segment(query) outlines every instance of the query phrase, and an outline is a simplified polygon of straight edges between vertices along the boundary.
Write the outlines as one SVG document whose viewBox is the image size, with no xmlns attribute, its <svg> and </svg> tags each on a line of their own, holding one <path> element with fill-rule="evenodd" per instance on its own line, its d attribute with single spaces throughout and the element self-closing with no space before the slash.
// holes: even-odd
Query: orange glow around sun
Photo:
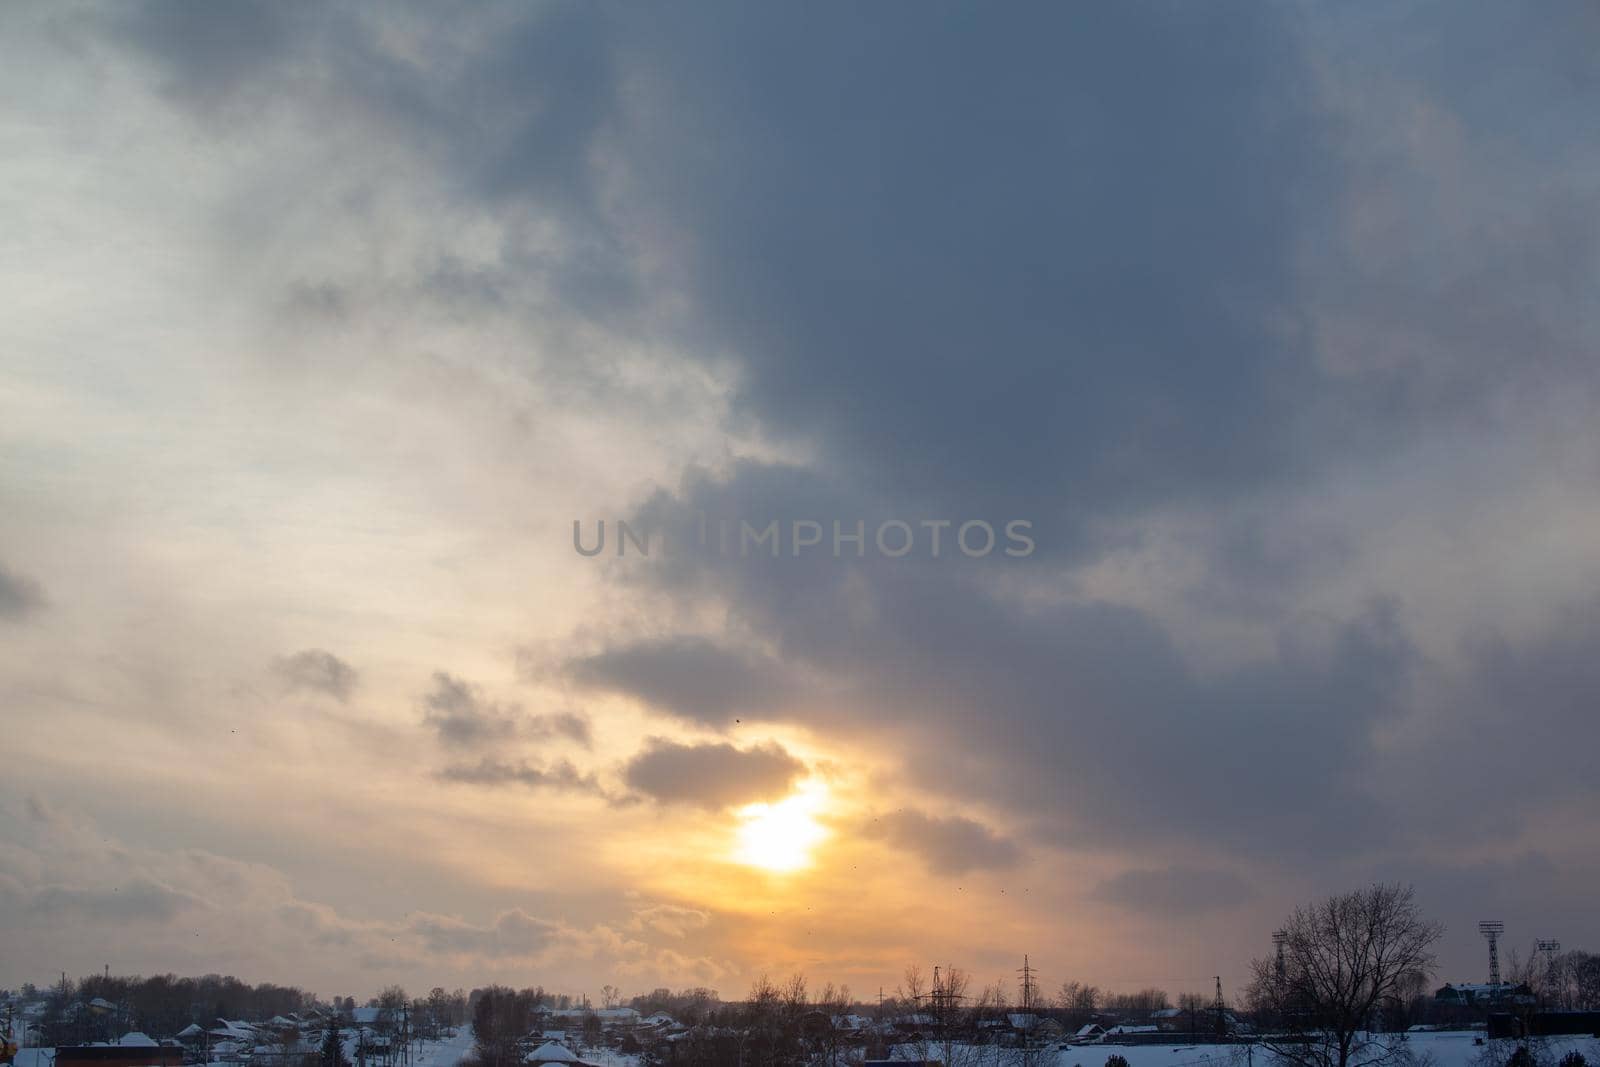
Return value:
<svg viewBox="0 0 1600 1067">
<path fill-rule="evenodd" d="M 812 784 L 777 802 L 749 804 L 738 811 L 739 823 L 734 858 L 739 862 L 774 873 L 792 872 L 810 866 L 812 849 L 826 837 L 828 832 L 816 817 L 826 801 L 826 788 L 819 784 Z"/>
</svg>

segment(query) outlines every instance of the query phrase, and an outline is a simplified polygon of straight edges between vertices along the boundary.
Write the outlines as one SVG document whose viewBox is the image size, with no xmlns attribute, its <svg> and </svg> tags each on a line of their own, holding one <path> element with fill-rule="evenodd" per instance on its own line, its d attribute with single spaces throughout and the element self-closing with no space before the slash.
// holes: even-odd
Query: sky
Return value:
<svg viewBox="0 0 1600 1067">
<path fill-rule="evenodd" d="M 1422 911 L 1446 923 L 1438 979 L 1485 980 L 1477 920 L 1498 918 L 1521 953 L 1539 936 L 1598 950 L 1600 686 L 1600 10 L 1588 3 L 574 4 L 225 3 L 11 4 L 0 10 L 0 219 L 0 985 L 96 971 L 223 973 L 363 997 L 386 985 L 538 984 L 576 994 L 705 984 L 735 998 L 762 972 L 892 991 L 906 965 L 950 964 L 1009 983 L 1025 952 L 1046 983 L 1235 993 L 1294 904 L 1380 880 L 1415 884 Z"/>
</svg>

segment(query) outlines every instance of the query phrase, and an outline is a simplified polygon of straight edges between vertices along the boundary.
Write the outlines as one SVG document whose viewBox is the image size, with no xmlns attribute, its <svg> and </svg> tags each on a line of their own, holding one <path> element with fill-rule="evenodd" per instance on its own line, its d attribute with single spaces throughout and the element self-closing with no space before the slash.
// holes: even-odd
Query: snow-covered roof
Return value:
<svg viewBox="0 0 1600 1067">
<path fill-rule="evenodd" d="M 532 1064 L 553 1063 L 574 1063 L 579 1062 L 579 1057 L 571 1050 L 561 1043 L 552 1041 L 544 1043 L 525 1057 L 525 1062 Z"/>
<path fill-rule="evenodd" d="M 123 1035 L 119 1040 L 118 1044 L 125 1047 L 158 1047 L 158 1042 L 142 1032 L 133 1031 Z"/>
<path fill-rule="evenodd" d="M 1098 1024 L 1094 1023 L 1088 1023 L 1076 1030 L 1076 1036 L 1081 1038 L 1099 1035 L 1105 1032 L 1103 1028 Z"/>
<path fill-rule="evenodd" d="M 1007 1022 L 1013 1029 L 1022 1030 L 1030 1030 L 1035 1026 L 1038 1020 L 1034 1014 L 1028 1013 L 1013 1013 L 1007 1015 Z"/>
<path fill-rule="evenodd" d="M 197 1024 L 192 1023 L 179 1032 L 177 1036 L 181 1038 L 190 1037 L 197 1037 L 204 1033 L 204 1029 Z"/>
</svg>

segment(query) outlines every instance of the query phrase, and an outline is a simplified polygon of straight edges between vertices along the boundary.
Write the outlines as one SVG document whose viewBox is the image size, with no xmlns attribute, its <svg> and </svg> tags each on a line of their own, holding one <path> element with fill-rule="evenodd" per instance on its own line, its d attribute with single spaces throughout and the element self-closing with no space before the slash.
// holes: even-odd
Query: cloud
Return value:
<svg viewBox="0 0 1600 1067">
<path fill-rule="evenodd" d="M 725 726 L 737 717 L 753 717 L 780 704 L 791 688 L 779 664 L 769 659 L 690 634 L 632 642 L 567 661 L 566 674 L 580 685 L 624 693 L 684 720 L 716 726 Z"/>
<path fill-rule="evenodd" d="M 680 939 L 693 931 L 702 929 L 710 923 L 711 915 L 702 909 L 672 904 L 656 904 L 635 910 L 629 925 L 630 930 L 653 930 Z"/>
<path fill-rule="evenodd" d="M 492 743 L 512 737 L 519 729 L 520 708 L 487 700 L 477 686 L 442 671 L 433 673 L 431 690 L 423 697 L 424 723 L 435 730 L 440 740 L 449 746 L 466 747 Z"/>
<path fill-rule="evenodd" d="M 623 579 L 682 604 L 736 604 L 741 626 L 780 650 L 790 668 L 828 680 L 828 697 L 810 708 L 807 725 L 838 736 L 892 738 L 908 762 L 907 780 L 941 782 L 946 793 L 1010 810 L 1043 841 L 1178 841 L 1204 826 L 1242 850 L 1282 849 L 1281 840 L 1369 847 L 1393 831 L 1393 821 L 1362 781 L 1376 728 L 1403 715 L 1420 658 L 1394 601 L 1368 601 L 1343 619 L 1299 612 L 1275 621 L 1269 648 L 1224 671 L 1200 672 L 1187 660 L 1168 623 L 1149 610 L 1089 595 L 1015 596 L 1009 582 L 1043 581 L 1039 560 L 1011 561 L 983 571 L 950 559 L 837 561 L 824 557 L 732 561 L 685 556 L 664 567 L 641 563 Z M 871 514 L 870 504 L 812 471 L 751 461 L 735 465 L 723 476 L 692 475 L 677 494 L 660 494 L 649 503 L 655 514 L 759 514 L 773 501 L 791 500 L 798 511 L 831 499 L 835 514 Z M 1219 773 L 1235 784 L 1224 792 L 1206 787 Z"/>
<path fill-rule="evenodd" d="M 1121 7 L 1087 33 L 1073 9 L 1036 8 L 1026 21 L 909 19 L 890 9 L 839 9 L 826 27 L 787 12 L 644 22 L 628 29 L 655 42 L 650 65 L 688 118 L 635 131 L 654 162 L 636 194 L 677 223 L 691 248 L 689 283 L 703 331 L 741 357 L 736 409 L 774 435 L 817 451 L 819 468 L 853 474 L 943 515 L 957 508 L 991 516 L 1025 509 L 1057 531 L 1057 549 L 1084 541 L 1091 517 L 1160 501 L 1213 499 L 1286 481 L 1317 456 L 1306 441 L 1317 376 L 1307 346 L 1274 330 L 1274 314 L 1293 299 L 1295 213 L 1324 181 L 1331 140 L 1307 100 L 1308 74 L 1287 16 L 1276 9 L 1212 9 L 1175 21 L 1152 9 Z M 1159 65 L 1170 77 L 1141 78 L 1123 61 L 1130 54 Z M 793 44 L 814 60 L 799 72 L 777 54 Z"/>
<path fill-rule="evenodd" d="M 486 698 L 479 686 L 438 670 L 432 677 L 432 688 L 423 696 L 424 721 L 447 746 L 459 748 L 477 747 L 519 739 L 535 741 L 568 740 L 588 749 L 592 743 L 592 728 L 587 716 L 570 711 L 528 716 L 519 705 L 498 702 Z"/>
<path fill-rule="evenodd" d="M 978 821 L 962 816 L 936 816 L 913 810 L 902 810 L 874 817 L 862 827 L 867 837 L 883 840 L 916 855 L 935 873 L 953 875 L 978 870 L 1003 869 L 1017 865 L 1023 852 L 1016 842 Z"/>
<path fill-rule="evenodd" d="M 158 3 L 138 3 L 116 11 L 111 24 L 129 42 L 156 62 L 165 75 L 165 90 L 175 98 L 201 109 L 209 109 L 282 59 L 295 41 L 296 15 L 288 9 L 255 0 L 237 0 L 222 7 L 198 13 L 193 19 L 179 17 Z"/>
<path fill-rule="evenodd" d="M 727 743 L 683 744 L 654 737 L 641 752 L 630 759 L 623 770 L 627 786 L 662 803 L 685 803 L 714 809 L 776 799 L 787 793 L 806 772 L 806 765 L 775 742 L 742 749 Z"/>
<path fill-rule="evenodd" d="M 534 716 L 529 721 L 529 732 L 531 737 L 538 740 L 553 739 L 567 739 L 589 749 L 592 745 L 592 726 L 587 716 L 574 712 L 560 712 L 544 715 Z"/>
<path fill-rule="evenodd" d="M 539 955 L 558 942 L 568 931 L 563 924 L 533 916 L 519 908 L 502 912 L 490 926 L 477 926 L 456 918 L 432 915 L 418 915 L 410 920 L 409 927 L 429 951 L 452 954 L 530 957 Z"/>
<path fill-rule="evenodd" d="M 1246 882 L 1231 871 L 1174 866 L 1158 869 L 1133 869 L 1122 872 L 1100 882 L 1092 892 L 1094 897 L 1135 911 L 1160 915 L 1189 915 L 1237 908 L 1253 900 L 1256 894 Z"/>
<path fill-rule="evenodd" d="M 460 764 L 447 767 L 439 773 L 439 779 L 449 782 L 485 786 L 514 785 L 604 795 L 604 791 L 594 775 L 581 772 L 570 761 L 562 760 L 543 768 L 532 765 L 525 761 L 508 761 L 487 757 L 474 764 Z"/>
<path fill-rule="evenodd" d="M 348 701 L 359 681 L 359 676 L 355 669 L 332 653 L 319 649 L 308 649 L 289 655 L 276 658 L 270 667 L 288 690 L 303 690 L 323 693 L 343 703 Z"/>
<path fill-rule="evenodd" d="M 503 605 L 432 604 L 410 615 L 389 592 L 442 562 L 438 544 L 493 543 L 503 501 L 552 500 L 557 439 L 597 508 L 795 518 L 1029 518 L 1041 549 L 1028 563 L 658 560 L 602 572 L 619 584 L 551 612 L 586 621 L 565 652 L 566 680 L 715 730 L 736 717 L 785 718 L 839 755 L 883 758 L 894 788 L 973 804 L 1027 844 L 1142 854 L 1205 834 L 1216 859 L 1288 878 L 1399 858 L 1466 838 L 1461 802 L 1517 765 L 1542 767 L 1477 814 L 1506 838 L 1545 831 L 1591 844 L 1595 606 L 1560 602 L 1594 585 L 1595 323 L 1600 191 L 1593 140 L 1567 135 L 1596 110 L 1592 4 L 1451 12 L 1424 3 L 1374 18 L 1339 7 L 1040 7 L 910 18 L 902 6 L 524 9 L 455 20 L 421 8 L 309 8 L 240 3 L 180 17 L 161 3 L 26 15 L 0 48 L 28 120 L 15 178 L 31 206 L 23 239 L 47 274 L 163 311 L 154 327 L 96 296 L 101 379 L 129 385 L 116 414 L 160 427 L 182 406 L 185 452 L 251 477 L 206 516 L 118 503 L 130 482 L 95 442 L 129 445 L 143 502 L 195 499 L 191 464 L 102 420 L 102 398 L 42 351 L 18 365 L 19 386 L 48 417 L 11 427 L 25 455 L 59 455 L 65 476 L 23 486 L 43 504 L 5 534 L 63 539 L 82 558 L 158 560 L 166 527 L 197 539 L 237 512 L 267 523 L 258 543 L 228 527 L 185 560 L 230 543 L 294 546 L 307 486 L 385 521 L 326 524 L 328 569 L 273 555 L 259 571 L 306 575 L 306 610 L 344 619 L 374 582 L 397 635 L 459 608 L 465 646 L 499 643 Z M 457 754 L 447 780 L 588 791 L 594 775 L 510 750 L 519 742 L 592 744 L 583 715 L 534 716 L 442 671 L 421 703 L 428 727 Z M 222 649 L 120 618 L 178 620 L 107 584 L 51 663 L 7 662 L 1 703 L 40 706 L 38 677 L 73 678 L 68 709 L 125 689 L 130 664 L 201 660 L 171 677 L 203 678 Z M 717 807 L 793 785 L 786 751 L 656 742 L 623 768 L 637 794 Z M 236 882 L 258 916 L 350 939 L 349 959 L 423 953 L 421 932 L 315 910 L 269 873 L 190 858 L 174 889 L 217 901 Z M 63 829 L 75 848 L 13 856 L 20 884 L 101 892 L 134 876 L 91 864 L 92 837 Z M 267 322 L 291 341 L 244 365 L 215 336 L 223 322 Z M 1144 866 L 1103 890 L 1153 902 L 1203 871 Z M 959 824 L 894 827 L 934 863 L 979 831 Z M 42 603 L 37 584 L 0 571 L 0 617 L 29 618 Z M 221 589 L 244 578 L 183 569 L 172 589 Z M 260 413 L 219 433 L 191 416 L 210 410 Z M 1502 877 L 1439 870 L 1437 884 L 1482 887 Z M 451 590 L 492 587 L 456 556 Z M 384 511 L 403 484 L 435 510 Z M 318 574 L 341 567 L 352 585 L 320 594 Z M 303 688 L 342 698 L 311 664 Z M 133 254 L 159 232 L 159 270 Z M 1490 76 L 1461 56 L 1507 56 Z M 1578 881 L 1558 856 L 1538 876 Z M 25 313 L 18 336 L 55 336 Z M 352 434 L 376 410 L 383 434 Z"/>
<path fill-rule="evenodd" d="M 0 927 L 10 936 L 8 961 L 61 960 L 61 966 L 94 970 L 106 943 L 115 942 L 130 971 L 163 963 L 198 973 L 228 967 L 246 975 L 292 967 L 322 969 L 346 982 L 378 982 L 373 973 L 437 975 L 442 968 L 462 979 L 535 963 L 568 975 L 589 967 L 608 977 L 624 973 L 659 983 L 709 969 L 724 975 L 730 968 L 688 954 L 682 939 L 705 925 L 693 908 L 620 906 L 612 919 L 600 911 L 581 919 L 530 906 L 499 907 L 487 921 L 431 910 L 415 910 L 395 919 L 366 916 L 297 894 L 290 879 L 278 868 L 196 849 L 160 850 L 139 847 L 70 810 L 51 807 L 34 797 L 22 803 L 0 792 L 0 810 L 12 832 L 0 848 Z M 657 934 L 672 938 L 685 954 L 655 949 L 650 939 Z"/>
<path fill-rule="evenodd" d="M 45 600 L 42 588 L 35 580 L 0 566 L 0 620 L 18 621 L 32 614 L 44 606 Z"/>
<path fill-rule="evenodd" d="M 211 909 L 211 905 L 193 894 L 180 891 L 146 877 L 136 877 L 124 885 L 85 887 L 50 885 L 35 889 L 24 906 L 39 919 L 61 917 L 118 923 L 134 921 L 169 922 L 192 908 Z"/>
</svg>

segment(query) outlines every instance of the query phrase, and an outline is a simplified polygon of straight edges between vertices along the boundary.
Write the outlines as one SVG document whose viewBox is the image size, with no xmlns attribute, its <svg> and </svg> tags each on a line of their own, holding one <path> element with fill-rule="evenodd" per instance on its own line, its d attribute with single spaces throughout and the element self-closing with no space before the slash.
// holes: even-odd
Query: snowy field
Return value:
<svg viewBox="0 0 1600 1067">
<path fill-rule="evenodd" d="M 455 1036 L 441 1041 L 425 1041 L 419 1043 L 412 1059 L 413 1067 L 454 1067 L 473 1050 L 473 1032 L 471 1026 L 463 1026 L 458 1029 Z"/>
<path fill-rule="evenodd" d="M 1035 1067 L 1103 1067 L 1108 1057 L 1120 1054 L 1131 1067 L 1272 1067 L 1272 1056 L 1261 1049 L 1242 1045 L 1131 1045 L 1089 1044 L 1042 1050 L 1035 1054 Z M 1468 1032 L 1406 1034 L 1405 1046 L 1415 1058 L 1416 1067 L 1503 1067 L 1518 1043 L 1513 1041 L 1474 1043 L 1480 1035 Z M 413 1067 L 457 1067 L 473 1048 L 472 1028 L 463 1026 L 453 1038 L 414 1045 Z M 1570 1051 L 1580 1052 L 1592 1067 L 1600 1067 L 1600 1040 L 1586 1037 L 1554 1037 L 1535 1040 L 1533 1047 L 1539 1067 L 1553 1067 Z M 1018 1052 L 993 1046 L 958 1047 L 952 1060 L 967 1067 L 1017 1067 Z M 596 1048 L 582 1053 L 583 1060 L 606 1067 L 638 1067 L 639 1057 Z M 52 1067 L 54 1049 L 25 1049 L 18 1053 L 15 1067 Z M 912 1046 L 900 1046 L 890 1054 L 897 1059 L 917 1059 L 920 1050 Z M 238 1067 L 230 1063 L 216 1063 L 208 1067 Z M 937 1058 L 938 1051 L 930 1047 L 927 1054 Z"/>
<path fill-rule="evenodd" d="M 1042 1067 L 1102 1067 L 1109 1056 L 1116 1054 L 1125 1057 L 1131 1067 L 1253 1067 L 1270 1067 L 1272 1057 L 1258 1047 L 1251 1053 L 1248 1046 L 1086 1045 L 1057 1050 L 1053 1064 L 1046 1059 Z M 1404 1043 L 1420 1067 L 1503 1067 L 1518 1042 L 1496 1041 L 1474 1044 L 1479 1035 L 1469 1032 L 1409 1033 Z M 1541 1063 L 1547 1059 L 1551 1067 L 1570 1051 L 1580 1051 L 1592 1067 L 1600 1067 L 1600 1040 L 1583 1037 L 1554 1037 L 1535 1040 L 1533 1047 Z"/>
<path fill-rule="evenodd" d="M 1033 1055 L 1036 1067 L 1103 1067 L 1110 1056 L 1119 1054 L 1132 1067 L 1273 1067 L 1273 1056 L 1258 1046 L 1236 1045 L 1135 1045 L 1089 1044 L 1041 1050 Z M 1503 1067 L 1518 1043 L 1514 1041 L 1487 1041 L 1483 1044 L 1475 1043 L 1482 1033 L 1463 1032 L 1413 1033 L 1405 1035 L 1403 1045 L 1412 1054 L 1414 1067 Z M 1600 1067 L 1600 1040 L 1588 1037 L 1554 1037 L 1535 1040 L 1531 1046 L 1540 1067 L 1554 1067 L 1570 1051 L 1579 1051 L 1592 1067 Z M 954 1048 L 951 1058 L 957 1067 L 1019 1067 L 1020 1052 L 993 1046 L 965 1046 Z M 892 1059 L 939 1058 L 938 1047 L 901 1045 L 892 1050 Z"/>
</svg>

